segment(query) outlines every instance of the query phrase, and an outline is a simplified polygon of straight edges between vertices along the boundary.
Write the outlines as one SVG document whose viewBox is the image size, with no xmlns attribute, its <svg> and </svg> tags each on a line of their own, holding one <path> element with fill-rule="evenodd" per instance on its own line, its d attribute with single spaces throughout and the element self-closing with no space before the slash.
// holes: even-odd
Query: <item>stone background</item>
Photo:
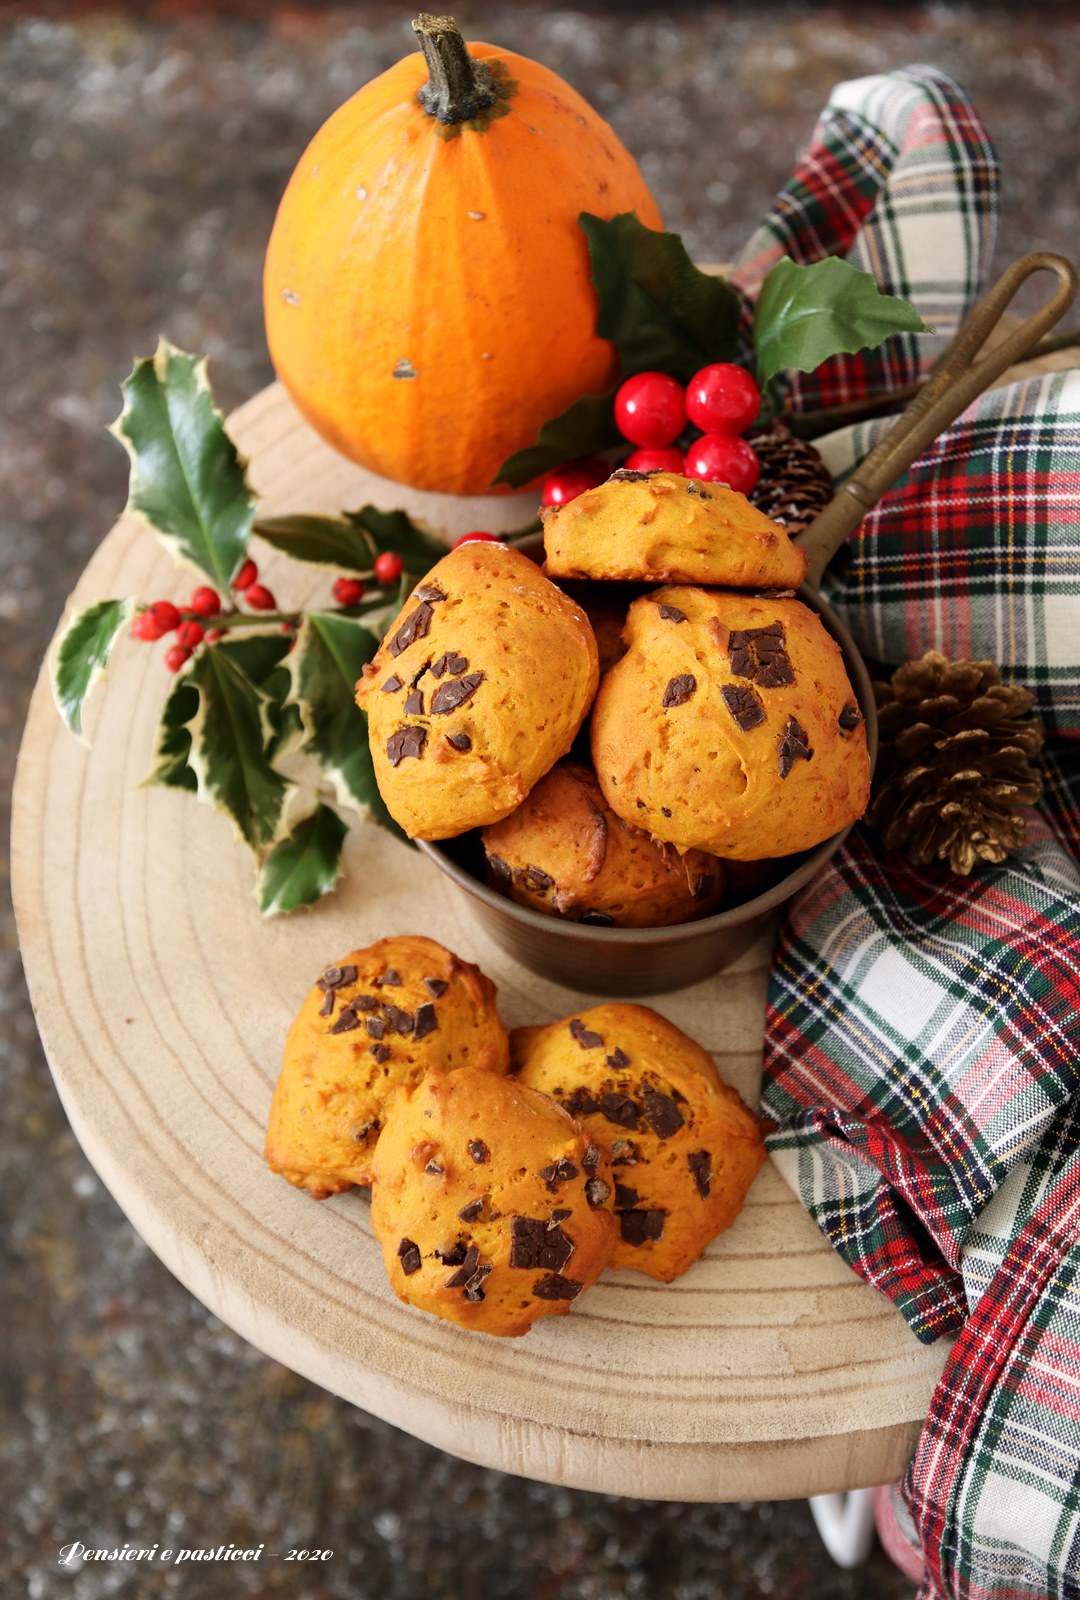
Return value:
<svg viewBox="0 0 1080 1600">
<path fill-rule="evenodd" d="M 4 1341 L 0 1435 L 0 1560 L 3 1594 L 97 1600 L 197 1594 L 203 1600 L 288 1594 L 318 1600 L 616 1600 L 700 1600 L 773 1595 L 891 1599 L 913 1592 L 879 1554 L 857 1574 L 839 1573 L 823 1554 L 805 1504 L 722 1506 L 651 1504 L 552 1489 L 458 1463 L 337 1401 L 254 1352 L 188 1296 L 142 1245 L 81 1156 L 53 1091 L 25 994 L 7 897 L 0 909 Z M 342 99 L 411 48 L 407 10 L 397 5 L 163 4 L 126 6 L 0 4 L 0 573 L 2 802 L 5 810 L 27 696 L 70 586 L 125 501 L 125 458 L 103 430 L 119 409 L 117 385 L 162 330 L 181 347 L 210 353 L 217 394 L 227 410 L 269 381 L 259 299 L 261 258 L 279 194 L 308 137 Z M 610 6 L 470 5 L 457 13 L 466 31 L 544 60 L 591 99 L 637 155 L 666 215 L 698 258 L 728 259 L 784 179 L 834 81 L 919 60 L 939 65 L 968 85 L 1000 150 L 1006 181 L 1000 262 L 1033 245 L 1076 253 L 1080 140 L 1080 7 L 932 4 L 666 4 Z M 114 1566 L 58 1573 L 56 1549 L 72 1537 L 99 1544 L 172 1542 L 331 1546 L 333 1562 L 304 1574 L 277 1564 L 149 1572 Z"/>
</svg>

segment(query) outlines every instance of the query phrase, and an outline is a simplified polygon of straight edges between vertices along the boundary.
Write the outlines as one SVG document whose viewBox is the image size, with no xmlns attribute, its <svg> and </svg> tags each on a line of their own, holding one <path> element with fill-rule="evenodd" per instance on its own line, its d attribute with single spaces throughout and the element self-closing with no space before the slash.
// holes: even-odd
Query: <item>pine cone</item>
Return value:
<svg viewBox="0 0 1080 1600">
<path fill-rule="evenodd" d="M 772 519 L 782 524 L 791 537 L 801 532 L 833 498 L 833 487 L 831 477 L 815 447 L 807 441 L 797 439 L 783 421 L 777 420 L 748 439 L 760 460 L 761 476 L 750 496 L 752 503 Z"/>
<path fill-rule="evenodd" d="M 944 860 L 958 874 L 968 875 L 979 861 L 999 862 L 1023 843 L 1026 824 L 1016 808 L 1033 803 L 1042 791 L 1042 776 L 1027 763 L 1042 749 L 1043 729 L 1029 714 L 1034 696 L 1022 687 L 1001 684 L 999 671 L 990 661 L 950 661 L 933 651 L 895 671 L 890 681 L 873 683 L 879 716 L 880 746 L 874 792 L 865 820 L 881 830 L 884 844 L 920 867 Z"/>
</svg>

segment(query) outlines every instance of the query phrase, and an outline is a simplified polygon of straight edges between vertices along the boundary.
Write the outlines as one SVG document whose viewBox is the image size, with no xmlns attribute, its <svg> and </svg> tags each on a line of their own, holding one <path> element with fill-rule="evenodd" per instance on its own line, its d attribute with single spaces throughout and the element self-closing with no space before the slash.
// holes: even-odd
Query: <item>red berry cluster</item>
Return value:
<svg viewBox="0 0 1080 1600">
<path fill-rule="evenodd" d="M 664 470 L 707 481 L 723 482 L 740 493 L 749 494 L 759 481 L 760 466 L 754 449 L 741 435 L 754 424 L 761 406 L 761 393 L 751 373 L 734 363 L 716 363 L 702 368 L 685 387 L 672 377 L 657 371 L 639 373 L 623 382 L 615 396 L 615 421 L 623 437 L 638 448 L 621 464 L 627 469 L 644 472 Z M 611 465 L 593 456 L 565 464 L 545 480 L 541 497 L 544 506 L 560 506 L 607 479 Z M 675 443 L 690 425 L 702 431 L 684 452 Z"/>
<path fill-rule="evenodd" d="M 177 641 L 165 652 L 164 662 L 168 670 L 175 673 L 186 663 L 201 644 L 215 644 L 223 635 L 224 629 L 216 626 L 208 630 L 205 625 L 209 619 L 223 617 L 221 600 L 216 590 L 203 584 L 193 591 L 184 609 L 167 600 L 158 600 L 137 614 L 132 623 L 132 636 L 145 642 L 155 641 L 173 632 Z M 257 581 L 258 575 L 256 564 L 249 559 L 243 564 L 232 584 L 233 592 L 241 597 L 253 611 L 274 611 L 277 603 L 271 592 Z"/>
</svg>

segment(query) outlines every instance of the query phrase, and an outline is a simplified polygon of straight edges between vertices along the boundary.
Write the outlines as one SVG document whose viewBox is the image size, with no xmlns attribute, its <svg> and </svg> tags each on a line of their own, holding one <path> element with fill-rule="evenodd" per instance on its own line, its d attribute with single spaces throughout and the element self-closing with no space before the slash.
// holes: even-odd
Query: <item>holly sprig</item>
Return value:
<svg viewBox="0 0 1080 1600">
<path fill-rule="evenodd" d="M 227 433 L 209 384 L 205 362 L 161 339 L 153 357 L 138 361 L 122 387 L 125 404 L 112 430 L 131 458 L 127 514 L 139 519 L 178 562 L 201 579 L 186 603 L 125 597 L 98 600 L 65 623 L 50 654 L 50 677 L 56 706 L 70 731 L 87 743 L 83 709 L 123 638 L 165 642 L 164 664 L 175 674 L 164 697 L 145 784 L 185 790 L 224 813 L 257 861 L 257 901 L 267 916 L 313 904 L 339 880 L 348 808 L 403 838 L 379 796 L 368 747 L 366 718 L 354 702 L 355 685 L 395 610 L 418 578 L 445 553 L 445 545 L 402 513 L 369 507 L 335 516 L 260 517 L 243 459 Z M 250 551 L 254 536 L 295 560 L 335 569 L 334 605 L 305 610 L 283 608 L 263 582 Z"/>
<path fill-rule="evenodd" d="M 595 455 L 625 443 L 615 422 L 615 396 L 624 380 L 646 371 L 661 372 L 684 383 L 705 366 L 739 359 L 740 331 L 750 315 L 738 290 L 724 279 L 701 271 L 690 259 L 678 234 L 648 229 L 630 212 L 606 220 L 583 211 L 578 219 L 588 243 L 592 279 L 597 298 L 596 334 L 614 344 L 618 359 L 618 380 L 605 394 L 581 396 L 562 413 L 542 425 L 535 443 L 511 455 L 494 481 L 517 488 L 571 460 Z M 890 334 L 930 332 L 913 306 L 902 298 L 882 293 L 872 275 L 837 257 L 803 266 L 783 257 L 768 274 L 752 312 L 753 365 L 764 396 L 763 421 L 782 408 L 782 374 L 789 370 L 812 371 L 833 356 L 878 347 Z"/>
</svg>

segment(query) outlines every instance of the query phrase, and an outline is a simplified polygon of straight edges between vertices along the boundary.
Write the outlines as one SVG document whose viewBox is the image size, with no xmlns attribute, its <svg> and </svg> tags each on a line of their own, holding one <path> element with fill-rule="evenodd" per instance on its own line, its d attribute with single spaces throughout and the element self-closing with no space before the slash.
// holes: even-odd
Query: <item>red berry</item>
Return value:
<svg viewBox="0 0 1080 1600">
<path fill-rule="evenodd" d="M 204 640 L 205 630 L 201 623 L 193 620 L 188 620 L 181 623 L 177 631 L 177 641 L 180 646 L 193 650 Z"/>
<path fill-rule="evenodd" d="M 216 628 L 208 631 L 205 637 L 208 645 L 216 644 L 224 635 L 224 630 Z"/>
<path fill-rule="evenodd" d="M 365 595 L 365 587 L 362 581 L 354 578 L 340 577 L 334 582 L 332 590 L 333 596 L 341 606 L 346 607 L 358 605 Z"/>
<path fill-rule="evenodd" d="M 271 611 L 276 609 L 276 600 L 270 591 L 264 586 L 260 584 L 255 584 L 250 586 L 243 591 L 243 597 L 251 608 L 258 611 Z"/>
<path fill-rule="evenodd" d="M 627 470 L 642 472 L 665 471 L 684 475 L 685 463 L 683 452 L 675 447 L 651 449 L 640 449 L 632 453 L 622 465 Z"/>
<path fill-rule="evenodd" d="M 174 604 L 164 599 L 151 605 L 148 611 L 159 631 L 159 635 L 170 632 L 178 626 L 181 620 L 181 613 Z"/>
<path fill-rule="evenodd" d="M 218 614 L 221 608 L 220 599 L 216 591 L 208 586 L 200 586 L 192 594 L 189 601 L 189 609 L 195 612 L 198 616 L 209 617 Z"/>
<path fill-rule="evenodd" d="M 686 407 L 683 387 L 673 378 L 661 372 L 643 372 L 628 379 L 620 386 L 615 398 L 615 421 L 622 435 L 633 444 L 652 448 L 670 446 L 686 425 Z"/>
<path fill-rule="evenodd" d="M 132 622 L 131 632 L 134 637 L 144 642 L 152 642 L 161 638 L 163 630 L 159 627 L 150 610 L 146 610 L 136 615 Z"/>
<path fill-rule="evenodd" d="M 402 557 L 397 552 L 384 551 L 376 559 L 374 565 L 375 577 L 381 585 L 388 585 L 394 583 L 400 576 L 404 565 Z"/>
<path fill-rule="evenodd" d="M 457 539 L 451 548 L 455 549 L 472 542 L 504 543 L 502 537 L 491 533 L 480 531 L 475 531 L 466 534 Z"/>
<path fill-rule="evenodd" d="M 582 493 L 604 482 L 610 474 L 611 468 L 608 463 L 596 457 L 586 457 L 568 462 L 548 475 L 545 479 L 542 487 L 542 506 L 562 506 Z"/>
<path fill-rule="evenodd" d="M 736 436 L 745 432 L 755 421 L 761 404 L 761 392 L 753 377 L 743 368 L 733 363 L 717 363 L 703 368 L 691 379 L 686 391 L 686 412 L 691 422 L 707 433 Z"/>
<path fill-rule="evenodd" d="M 757 484 L 760 474 L 760 464 L 752 447 L 744 439 L 718 434 L 706 433 L 689 448 L 686 457 L 685 471 L 687 476 L 707 481 L 720 482 L 747 496 Z"/>
<path fill-rule="evenodd" d="M 175 673 L 190 659 L 192 654 L 191 650 L 179 644 L 169 647 L 164 656 L 164 664 L 170 672 Z"/>
<path fill-rule="evenodd" d="M 232 589 L 242 591 L 254 584 L 258 577 L 258 570 L 255 562 L 248 558 L 232 581 Z"/>
</svg>

